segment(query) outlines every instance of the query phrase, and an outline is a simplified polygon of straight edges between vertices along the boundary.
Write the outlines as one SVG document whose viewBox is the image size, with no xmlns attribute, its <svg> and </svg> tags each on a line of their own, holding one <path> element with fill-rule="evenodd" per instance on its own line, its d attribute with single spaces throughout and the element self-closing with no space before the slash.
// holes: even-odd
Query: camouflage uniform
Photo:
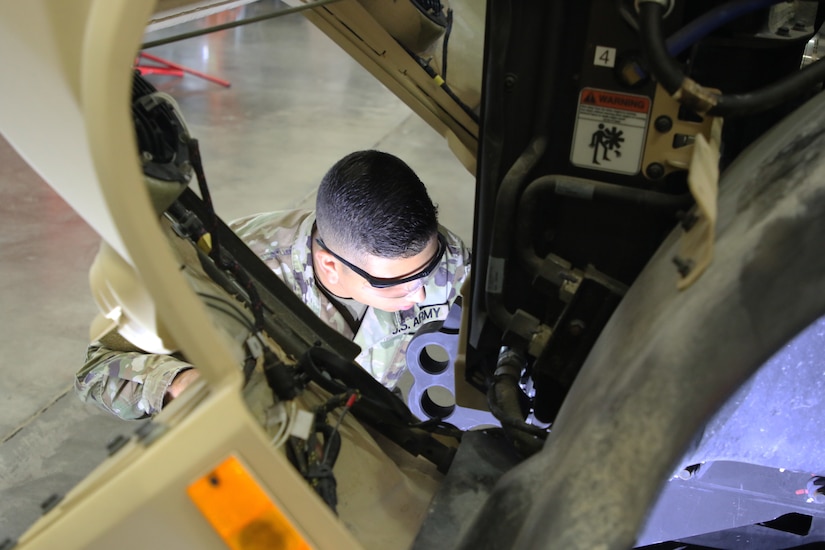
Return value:
<svg viewBox="0 0 825 550">
<path fill-rule="evenodd" d="M 97 341 L 88 346 L 85 365 L 76 373 L 75 390 L 83 401 L 91 402 L 123 419 L 139 419 L 159 412 L 163 405 L 166 392 L 168 387 L 179 372 L 193 367 L 175 356 L 152 354 L 141 351 L 130 351 L 135 348 L 126 342 L 124 346 Z"/>
<path fill-rule="evenodd" d="M 359 345 L 362 351 L 355 360 L 387 388 L 394 388 L 406 368 L 406 348 L 421 324 L 445 318 L 470 270 L 470 254 L 458 237 L 441 227 L 447 241 L 447 249 L 440 265 L 427 279 L 425 300 L 408 310 L 391 313 L 367 308 L 357 332 L 353 332 L 344 317 L 316 285 L 311 256 L 311 236 L 315 217 L 311 211 L 261 213 L 231 223 L 233 230 L 324 322 Z M 171 356 L 124 353 L 125 349 L 113 350 L 96 342 L 89 347 L 86 363 L 77 376 L 76 388 L 82 399 L 91 401 L 123 418 L 138 418 L 159 412 L 166 389 L 176 374 L 192 366 Z"/>
</svg>

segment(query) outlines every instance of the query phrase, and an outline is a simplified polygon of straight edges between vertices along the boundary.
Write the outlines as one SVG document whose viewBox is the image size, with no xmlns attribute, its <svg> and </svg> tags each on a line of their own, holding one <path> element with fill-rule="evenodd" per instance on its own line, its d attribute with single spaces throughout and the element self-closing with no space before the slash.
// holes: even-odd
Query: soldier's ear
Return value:
<svg viewBox="0 0 825 550">
<path fill-rule="evenodd" d="M 328 287 L 337 284 L 340 278 L 340 271 L 343 267 L 339 261 L 327 251 L 317 247 L 313 252 L 314 269 L 317 277 L 319 277 L 323 285 Z"/>
</svg>

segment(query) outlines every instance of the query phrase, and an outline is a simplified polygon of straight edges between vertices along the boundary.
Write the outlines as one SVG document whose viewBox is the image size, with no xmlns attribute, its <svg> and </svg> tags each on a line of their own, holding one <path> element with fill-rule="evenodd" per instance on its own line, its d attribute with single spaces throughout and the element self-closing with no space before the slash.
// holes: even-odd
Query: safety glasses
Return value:
<svg viewBox="0 0 825 550">
<path fill-rule="evenodd" d="M 321 248 L 330 254 L 368 282 L 371 287 L 379 289 L 388 288 L 404 284 L 424 278 L 430 275 L 436 268 L 440 262 L 447 248 L 446 241 L 442 234 L 438 232 L 438 249 L 436 253 L 423 269 L 411 275 L 399 278 L 391 278 L 391 279 L 375 277 L 371 275 L 362 269 L 354 265 L 331 250 L 327 247 L 321 238 L 316 238 L 316 241 Z"/>
</svg>

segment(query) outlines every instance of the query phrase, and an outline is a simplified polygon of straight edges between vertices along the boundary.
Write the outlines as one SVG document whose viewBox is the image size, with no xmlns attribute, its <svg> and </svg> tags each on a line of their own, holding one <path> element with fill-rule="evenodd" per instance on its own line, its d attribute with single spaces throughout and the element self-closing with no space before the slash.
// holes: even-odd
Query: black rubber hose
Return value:
<svg viewBox="0 0 825 550">
<path fill-rule="evenodd" d="M 520 415 L 520 409 L 518 405 L 518 394 L 519 390 L 516 384 L 511 383 L 505 379 L 497 379 L 491 385 L 488 391 L 488 404 L 493 414 L 501 423 L 504 428 L 511 428 L 535 437 L 546 438 L 547 432 L 540 427 L 528 424 L 524 422 Z"/>
<path fill-rule="evenodd" d="M 496 195 L 490 249 L 487 265 L 485 297 L 485 307 L 494 324 L 503 329 L 507 327 L 513 317 L 504 304 L 504 278 L 511 249 L 511 231 L 514 221 L 521 214 L 517 211 L 518 199 L 523 190 L 526 178 L 542 158 L 548 146 L 547 132 L 550 126 L 552 100 L 556 94 L 557 83 L 556 78 L 558 61 L 563 55 L 561 51 L 561 39 L 563 32 L 565 9 L 563 2 L 554 2 L 552 6 L 547 33 L 552 39 L 546 41 L 546 48 L 543 53 L 542 62 L 543 71 L 539 85 L 541 101 L 536 114 L 533 137 L 525 149 L 504 176 Z"/>
<path fill-rule="evenodd" d="M 530 183 L 521 199 L 521 207 L 532 208 L 531 202 L 537 201 L 537 193 L 552 190 L 555 194 L 585 200 L 602 200 L 618 202 L 655 209 L 663 209 L 684 208 L 692 204 L 693 198 L 689 193 L 677 195 L 618 185 L 590 179 L 559 175 L 546 175 L 538 178 Z"/>
<path fill-rule="evenodd" d="M 495 375 L 487 393 L 488 405 L 492 414 L 500 421 L 503 430 L 518 451 L 527 457 L 540 451 L 547 436 L 547 431 L 540 427 L 526 423 L 523 417 L 519 398 L 521 391 L 519 384 L 519 373 L 525 360 L 523 352 L 519 352 L 512 350 L 506 350 L 500 354 Z"/>
<path fill-rule="evenodd" d="M 537 136 L 532 141 L 506 174 L 499 189 L 496 200 L 496 207 L 493 223 L 493 233 L 490 256 L 488 263 L 486 298 L 486 307 L 488 314 L 495 324 L 501 328 L 507 327 L 513 315 L 505 307 L 503 297 L 503 281 L 506 262 L 510 254 L 510 231 L 514 220 L 519 196 L 522 191 L 523 183 L 530 171 L 534 168 L 546 149 L 547 141 L 544 136 Z M 499 285 L 491 284 L 491 281 L 501 281 Z"/>
<path fill-rule="evenodd" d="M 811 90 L 825 79 L 825 59 L 820 59 L 797 72 L 776 83 L 769 85 L 754 92 L 743 94 L 718 95 L 717 105 L 707 113 L 714 116 L 744 115 L 756 113 L 774 107 L 799 96 L 805 92 Z"/>
<path fill-rule="evenodd" d="M 666 91 L 672 95 L 681 88 L 685 77 L 680 66 L 667 52 L 662 25 L 665 7 L 655 2 L 646 2 L 639 5 L 640 27 L 640 35 L 643 51 L 646 56 L 650 71 Z"/>
<path fill-rule="evenodd" d="M 678 55 L 715 30 L 736 19 L 755 11 L 767 8 L 774 4 L 782 2 L 784 0 L 730 0 L 716 6 L 690 22 L 667 39 L 667 50 L 673 57 Z"/>
<path fill-rule="evenodd" d="M 544 261 L 533 252 L 530 224 L 543 204 L 540 198 L 541 193 L 552 192 L 558 195 L 584 200 L 603 200 L 645 207 L 657 210 L 667 210 L 686 209 L 694 202 L 691 194 L 674 195 L 612 184 L 595 180 L 559 175 L 546 175 L 538 178 L 529 183 L 521 197 L 519 204 L 520 215 L 517 221 L 517 240 L 520 244 L 519 255 L 524 265 L 534 273 Z"/>
<path fill-rule="evenodd" d="M 653 2 L 640 3 L 640 30 L 642 45 L 652 73 L 660 84 L 671 94 L 680 93 L 680 101 L 703 113 L 713 116 L 743 116 L 767 110 L 811 90 L 825 79 L 825 59 L 821 59 L 777 82 L 750 93 L 736 94 L 719 94 L 701 86 L 685 77 L 679 65 L 667 52 L 662 26 L 663 6 Z"/>
</svg>

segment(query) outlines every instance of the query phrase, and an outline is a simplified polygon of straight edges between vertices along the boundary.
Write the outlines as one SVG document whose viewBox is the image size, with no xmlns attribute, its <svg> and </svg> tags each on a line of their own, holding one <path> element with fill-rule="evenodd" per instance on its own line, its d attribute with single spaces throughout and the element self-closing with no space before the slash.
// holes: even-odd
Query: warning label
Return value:
<svg viewBox="0 0 825 550">
<path fill-rule="evenodd" d="M 631 175 L 639 172 L 644 149 L 644 145 L 651 104 L 650 97 L 617 93 L 591 88 L 584 88 L 580 93 L 573 144 L 570 157 L 571 163 L 580 167 Z"/>
</svg>

